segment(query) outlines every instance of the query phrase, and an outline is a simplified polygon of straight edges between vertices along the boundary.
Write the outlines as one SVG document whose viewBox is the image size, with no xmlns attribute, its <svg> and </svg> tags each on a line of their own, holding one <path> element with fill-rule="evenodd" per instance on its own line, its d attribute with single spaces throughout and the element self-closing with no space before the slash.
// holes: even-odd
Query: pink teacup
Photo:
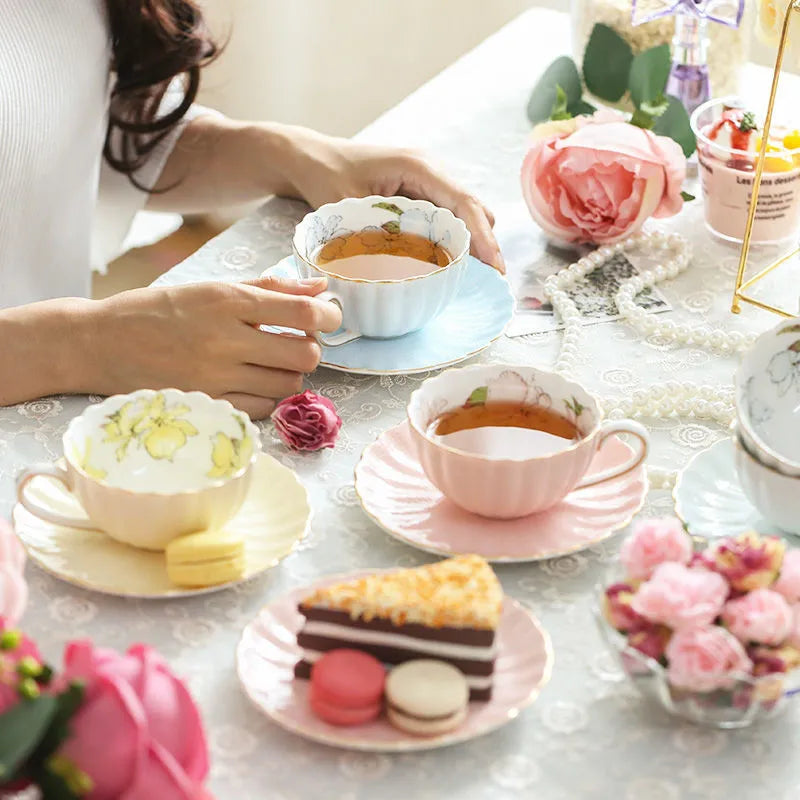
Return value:
<svg viewBox="0 0 800 800">
<path fill-rule="evenodd" d="M 644 460 L 648 451 L 649 437 L 643 426 L 631 420 L 604 421 L 598 401 L 579 385 L 555 374 L 528 366 L 479 365 L 449 370 L 425 381 L 411 396 L 407 411 L 422 466 L 429 480 L 453 502 L 468 511 L 488 518 L 509 519 L 522 517 L 550 508 L 573 491 L 619 477 L 637 468 Z M 450 435 L 474 434 L 469 451 L 455 447 L 431 431 L 431 426 L 444 413 L 466 406 L 493 403 L 516 403 L 547 408 L 565 418 L 577 428 L 580 437 L 573 440 L 557 440 L 539 432 L 517 428 L 482 428 Z M 608 437 L 620 433 L 628 433 L 638 439 L 638 446 L 629 461 L 609 470 L 586 475 L 593 457 Z"/>
</svg>

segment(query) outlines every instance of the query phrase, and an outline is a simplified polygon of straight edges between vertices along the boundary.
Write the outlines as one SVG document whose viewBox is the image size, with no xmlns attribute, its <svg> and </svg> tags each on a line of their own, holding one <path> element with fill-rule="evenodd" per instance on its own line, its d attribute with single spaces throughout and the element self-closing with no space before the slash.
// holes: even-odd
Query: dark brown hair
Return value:
<svg viewBox="0 0 800 800">
<path fill-rule="evenodd" d="M 158 144 L 183 117 L 195 99 L 199 88 L 201 68 L 217 55 L 217 48 L 208 31 L 200 8 L 194 0 L 106 0 L 113 50 L 113 69 L 118 77 L 111 98 L 108 130 L 103 155 L 113 168 L 129 176 L 133 183 L 144 189 L 136 180 L 135 173 Z M 159 115 L 160 104 L 171 82 L 178 76 L 184 76 L 184 92 L 181 102 L 166 114 Z"/>
</svg>

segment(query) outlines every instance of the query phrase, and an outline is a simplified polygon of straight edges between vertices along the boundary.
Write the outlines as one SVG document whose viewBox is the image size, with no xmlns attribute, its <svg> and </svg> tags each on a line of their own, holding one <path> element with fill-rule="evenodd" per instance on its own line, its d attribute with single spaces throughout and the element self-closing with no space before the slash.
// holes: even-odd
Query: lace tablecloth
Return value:
<svg viewBox="0 0 800 800">
<path fill-rule="evenodd" d="M 461 800 L 528 797 L 544 800 L 723 800 L 795 800 L 800 794 L 798 709 L 764 726 L 740 732 L 722 732 L 682 724 L 643 704 L 602 645 L 592 619 L 593 588 L 615 556 L 614 542 L 540 564 L 501 566 L 497 571 L 507 592 L 534 610 L 552 634 L 556 656 L 553 678 L 535 705 L 499 732 L 447 750 L 394 756 L 358 753 L 311 744 L 272 725 L 243 697 L 234 674 L 234 651 L 241 630 L 265 601 L 325 574 L 362 568 L 418 565 L 429 558 L 386 536 L 362 512 L 353 489 L 353 468 L 362 449 L 386 428 L 402 420 L 407 397 L 425 376 L 360 377 L 320 369 L 308 383 L 335 401 L 345 422 L 336 450 L 314 455 L 292 455 L 281 446 L 267 424 L 262 427 L 265 449 L 295 470 L 310 490 L 316 512 L 312 531 L 300 548 L 266 577 L 235 590 L 178 602 L 122 601 L 77 590 L 28 566 L 32 594 L 25 625 L 55 660 L 65 639 L 83 635 L 119 649 L 138 639 L 156 646 L 189 681 L 207 722 L 213 765 L 211 787 L 222 800 L 289 800 L 324 797 L 339 800 L 457 797 Z M 419 147 L 438 158 L 496 212 L 498 235 L 513 274 L 544 258 L 544 242 L 525 210 L 518 184 L 518 171 L 529 131 L 524 111 L 529 90 L 546 64 L 568 47 L 567 16 L 538 10 L 527 13 L 383 117 L 360 135 L 363 140 Z M 736 360 L 702 349 L 672 348 L 655 335 L 645 342 L 630 328 L 615 323 L 593 326 L 585 339 L 577 376 L 600 395 L 624 395 L 655 382 L 686 380 L 729 386 Z M 228 230 L 159 281 L 162 285 L 209 279 L 234 280 L 252 278 L 287 254 L 293 227 L 306 209 L 299 203 L 275 200 Z M 759 330 L 775 321 L 751 308 L 735 319 L 727 311 L 738 253 L 712 241 L 703 228 L 699 202 L 669 224 L 692 239 L 696 256 L 686 274 L 663 288 L 680 322 L 724 325 L 730 329 Z M 94 399 L 58 397 L 0 410 L 0 514 L 11 514 L 14 474 L 29 463 L 60 456 L 60 438 L 69 420 Z M 674 470 L 725 433 L 693 419 L 646 421 L 655 435 L 653 463 Z M 552 366 L 560 336 L 555 333 L 500 341 L 481 359 Z M 672 505 L 668 492 L 652 492 L 645 512 L 670 513 Z M 767 75 L 754 69 L 751 79 L 764 86 Z"/>
</svg>

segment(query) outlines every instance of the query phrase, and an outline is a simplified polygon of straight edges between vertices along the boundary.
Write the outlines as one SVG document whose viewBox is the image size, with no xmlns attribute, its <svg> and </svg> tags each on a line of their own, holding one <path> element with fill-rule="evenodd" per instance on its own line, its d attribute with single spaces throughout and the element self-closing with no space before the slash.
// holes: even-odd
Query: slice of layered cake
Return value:
<svg viewBox="0 0 800 800">
<path fill-rule="evenodd" d="M 388 664 L 398 664 L 412 659 L 431 658 L 448 662 L 466 674 L 472 700 L 488 700 L 491 694 L 496 648 L 495 638 L 501 612 L 503 592 L 494 572 L 484 559 L 470 554 L 417 568 L 376 574 L 320 589 L 302 600 L 297 608 L 305 618 L 297 639 L 304 655 L 294 670 L 298 678 L 309 678 L 311 666 L 324 652 L 339 648 L 357 649 L 368 653 Z"/>
</svg>

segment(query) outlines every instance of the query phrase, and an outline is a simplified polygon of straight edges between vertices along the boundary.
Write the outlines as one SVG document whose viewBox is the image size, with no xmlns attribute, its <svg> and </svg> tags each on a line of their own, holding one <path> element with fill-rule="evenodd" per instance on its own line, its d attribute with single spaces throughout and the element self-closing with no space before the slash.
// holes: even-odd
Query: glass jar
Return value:
<svg viewBox="0 0 800 800">
<path fill-rule="evenodd" d="M 671 45 L 675 29 L 675 16 L 669 16 L 638 26 L 633 26 L 631 20 L 632 0 L 572 0 L 572 49 L 577 65 L 582 65 L 584 51 L 593 27 L 597 23 L 603 23 L 613 28 L 629 43 L 635 54 L 665 43 Z M 755 23 L 755 0 L 747 0 L 745 14 L 738 30 L 718 23 L 709 23 L 710 48 L 708 58 L 712 96 L 735 95 L 739 90 L 741 68 L 749 60 L 750 44 L 750 34 Z M 631 108 L 623 102 L 619 106 Z"/>
</svg>

